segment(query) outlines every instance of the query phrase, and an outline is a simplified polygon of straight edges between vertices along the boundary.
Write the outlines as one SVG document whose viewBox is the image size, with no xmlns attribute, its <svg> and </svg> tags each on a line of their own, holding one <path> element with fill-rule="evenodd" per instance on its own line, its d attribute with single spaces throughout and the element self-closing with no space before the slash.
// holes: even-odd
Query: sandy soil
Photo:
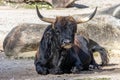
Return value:
<svg viewBox="0 0 120 80">
<path fill-rule="evenodd" d="M 109 62 L 108 66 L 105 66 L 100 69 L 101 70 L 96 69 L 91 71 L 81 71 L 81 73 L 79 74 L 71 74 L 55 75 L 50 74 L 48 75 L 38 75 L 35 70 L 34 65 L 34 60 L 30 59 L 11 59 L 7 58 L 4 54 L 4 52 L 1 52 L 0 55 L 0 80 L 75 80 L 89 78 L 94 78 L 92 79 L 99 78 L 106 78 L 112 80 L 120 80 L 120 55 L 114 55 L 112 54 L 110 58 L 110 62 Z"/>
</svg>

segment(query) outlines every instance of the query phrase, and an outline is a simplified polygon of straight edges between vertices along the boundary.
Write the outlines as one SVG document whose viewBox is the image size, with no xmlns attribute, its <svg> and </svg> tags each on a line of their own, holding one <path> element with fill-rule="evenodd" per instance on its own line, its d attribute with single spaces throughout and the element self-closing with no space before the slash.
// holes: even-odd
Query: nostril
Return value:
<svg viewBox="0 0 120 80">
<path fill-rule="evenodd" d="M 66 40 L 67 43 L 71 43 L 71 41 L 70 40 Z"/>
<path fill-rule="evenodd" d="M 70 43 L 73 41 L 69 40 L 69 44 Z"/>
<path fill-rule="evenodd" d="M 64 44 L 67 42 L 63 41 L 63 45 Z"/>
<path fill-rule="evenodd" d="M 63 44 L 67 44 L 71 43 L 71 40 L 65 39 L 67 40 L 63 40 Z"/>
</svg>

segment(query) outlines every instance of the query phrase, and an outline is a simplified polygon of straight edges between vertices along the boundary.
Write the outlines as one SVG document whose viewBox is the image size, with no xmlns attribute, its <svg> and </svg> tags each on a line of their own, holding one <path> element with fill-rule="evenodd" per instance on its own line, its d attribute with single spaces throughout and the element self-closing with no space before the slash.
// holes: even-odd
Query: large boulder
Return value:
<svg viewBox="0 0 120 80">
<path fill-rule="evenodd" d="M 38 45 L 44 30 L 46 26 L 47 25 L 33 24 L 22 24 L 20 25 L 19 25 L 12 29 L 9 33 L 4 40 L 3 44 L 3 48 L 5 52 L 6 55 L 9 56 L 13 56 L 15 57 L 20 56 L 18 55 L 25 52 L 36 51 L 38 47 Z"/>
<path fill-rule="evenodd" d="M 10 2 L 21 3 L 25 1 L 23 0 L 5 0 L 3 1 Z"/>
<path fill-rule="evenodd" d="M 52 4 L 54 8 L 65 8 L 70 6 L 73 5 L 76 0 L 52 0 L 52 3 L 50 4 Z"/>
<path fill-rule="evenodd" d="M 120 47 L 120 46 L 117 45 L 120 45 L 119 41 L 120 43 L 120 19 L 118 19 L 112 16 L 108 15 L 97 15 L 99 16 L 95 16 L 93 20 L 92 18 L 92 20 L 88 22 L 83 24 L 79 24 L 78 27 L 78 34 L 84 33 L 83 34 L 83 35 L 87 36 L 100 44 L 107 46 L 108 45 L 115 48 L 116 46 L 116 48 Z"/>
<path fill-rule="evenodd" d="M 108 14 L 106 15 L 111 15 L 115 17 L 116 18 L 120 19 L 120 4 L 116 4 L 118 5 L 109 6 L 111 7 L 104 9 L 101 11 L 100 10 L 100 14 L 106 14 L 104 15 Z"/>
<path fill-rule="evenodd" d="M 119 6 L 114 10 L 113 15 L 115 17 L 119 19 L 120 19 L 120 3 Z"/>
<path fill-rule="evenodd" d="M 49 0 L 5 0 L 3 1 L 9 2 L 18 3 L 31 2 L 38 2 L 43 1 L 51 3 L 53 1 Z"/>
<path fill-rule="evenodd" d="M 46 2 L 50 4 L 55 8 L 65 8 L 70 6 L 77 0 L 3 0 L 7 2 L 19 3 L 23 3 L 36 2 Z"/>
</svg>

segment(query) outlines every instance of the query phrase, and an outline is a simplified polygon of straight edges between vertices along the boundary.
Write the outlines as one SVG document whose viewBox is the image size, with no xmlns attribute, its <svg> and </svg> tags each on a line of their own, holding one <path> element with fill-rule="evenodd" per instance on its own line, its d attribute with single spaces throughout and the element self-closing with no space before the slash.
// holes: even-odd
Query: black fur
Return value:
<svg viewBox="0 0 120 80">
<path fill-rule="evenodd" d="M 81 70 L 87 70 L 89 69 L 89 65 L 93 65 L 94 67 L 98 67 L 98 65 L 95 61 L 93 55 L 93 49 L 91 49 L 88 47 L 89 43 L 84 37 L 79 35 L 77 36 L 75 36 L 76 31 L 77 29 L 77 25 L 74 20 L 73 18 L 69 17 L 60 17 L 58 18 L 57 18 L 55 23 L 47 27 L 40 42 L 40 45 L 38 51 L 36 55 L 35 62 L 36 72 L 37 70 L 38 74 L 50 74 L 48 73 L 54 74 L 71 73 L 80 73 Z M 66 44 L 67 46 L 68 44 L 72 44 L 72 47 L 68 48 L 65 48 Z M 64 43 L 65 39 L 67 43 L 67 44 Z M 64 44 L 65 44 L 65 46 L 61 46 Z M 104 60 L 106 58 L 105 56 Z M 100 55 L 103 56 L 105 55 Z M 54 25 L 54 29 L 53 27 Z M 103 57 L 102 58 L 103 60 Z"/>
</svg>

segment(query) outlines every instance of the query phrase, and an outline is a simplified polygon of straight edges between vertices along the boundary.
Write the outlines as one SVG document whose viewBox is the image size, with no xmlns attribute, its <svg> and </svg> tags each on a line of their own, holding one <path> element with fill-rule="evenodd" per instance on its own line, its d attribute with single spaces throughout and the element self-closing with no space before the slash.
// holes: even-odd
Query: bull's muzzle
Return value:
<svg viewBox="0 0 120 80">
<path fill-rule="evenodd" d="M 62 43 L 61 47 L 67 49 L 71 48 L 72 46 L 72 41 L 68 39 L 64 39 L 62 42 Z"/>
</svg>

